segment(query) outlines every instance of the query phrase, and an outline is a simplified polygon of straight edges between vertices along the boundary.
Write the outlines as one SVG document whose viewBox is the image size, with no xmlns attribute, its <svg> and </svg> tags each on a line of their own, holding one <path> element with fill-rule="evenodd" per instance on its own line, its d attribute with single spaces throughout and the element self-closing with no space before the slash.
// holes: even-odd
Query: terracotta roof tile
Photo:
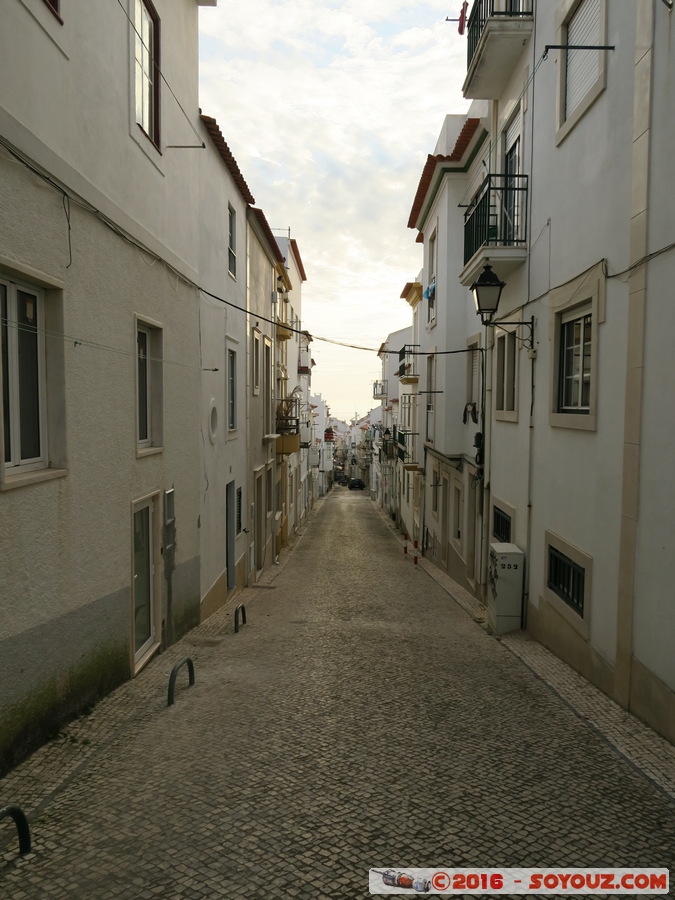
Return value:
<svg viewBox="0 0 675 900">
<path fill-rule="evenodd" d="M 215 119 L 202 114 L 200 117 L 204 124 L 215 146 L 225 163 L 242 197 L 247 204 L 253 205 L 255 201 L 232 153 L 228 145 L 225 141 L 218 125 Z"/>
<path fill-rule="evenodd" d="M 299 249 L 296 240 L 292 238 L 290 242 L 292 248 L 296 259 L 299 271 L 303 282 L 307 280 L 307 278 L 299 251 Z"/>
<path fill-rule="evenodd" d="M 284 258 L 269 225 L 262 209 L 258 208 L 252 207 L 252 211 L 255 215 L 272 251 L 273 254 L 277 261 L 283 265 L 284 261 Z"/>
<path fill-rule="evenodd" d="M 459 162 L 461 161 L 480 124 L 480 118 L 468 118 L 465 123 L 456 141 L 451 155 L 428 155 L 420 180 L 408 221 L 408 228 L 415 228 L 420 213 L 432 181 L 437 164 Z"/>
</svg>

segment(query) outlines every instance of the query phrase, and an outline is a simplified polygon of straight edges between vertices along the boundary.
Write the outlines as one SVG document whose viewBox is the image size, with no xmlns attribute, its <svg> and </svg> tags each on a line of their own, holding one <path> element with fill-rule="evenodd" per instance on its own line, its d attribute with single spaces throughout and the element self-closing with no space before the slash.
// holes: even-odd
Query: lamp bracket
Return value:
<svg viewBox="0 0 675 900">
<path fill-rule="evenodd" d="M 493 326 L 500 327 L 504 325 L 525 326 L 529 329 L 529 335 L 526 339 L 521 339 L 524 346 L 529 350 L 534 350 L 534 315 L 530 320 L 522 321 L 500 321 L 485 323 Z"/>
</svg>

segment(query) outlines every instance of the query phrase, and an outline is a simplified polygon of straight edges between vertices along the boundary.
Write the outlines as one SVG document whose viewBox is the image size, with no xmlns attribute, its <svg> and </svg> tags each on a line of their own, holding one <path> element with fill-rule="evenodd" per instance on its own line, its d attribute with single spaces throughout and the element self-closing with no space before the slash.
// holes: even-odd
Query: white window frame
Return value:
<svg viewBox="0 0 675 900">
<path fill-rule="evenodd" d="M 594 103 L 607 86 L 607 54 L 612 51 L 593 50 L 571 51 L 578 53 L 598 53 L 598 74 L 584 96 L 568 114 L 566 107 L 568 50 L 559 50 L 559 62 L 557 75 L 558 81 L 556 146 L 561 143 Z M 583 3 L 592 0 L 563 0 L 556 15 L 557 44 L 568 44 L 568 30 L 569 24 Z M 599 31 L 597 45 L 607 44 L 607 0 L 597 0 L 599 4 Z"/>
<path fill-rule="evenodd" d="M 131 573 L 132 588 L 131 593 L 131 635 L 130 645 L 132 669 L 135 676 L 150 660 L 160 647 L 161 622 L 161 580 L 162 571 L 160 522 L 161 524 L 160 503 L 161 493 L 155 492 L 133 501 L 131 505 Z M 143 645 L 136 650 L 135 619 L 135 601 L 136 595 L 134 531 L 135 527 L 135 515 L 145 508 L 149 509 L 150 569 L 150 635 Z"/>
<path fill-rule="evenodd" d="M 518 422 L 518 377 L 520 344 L 515 329 L 495 328 L 495 344 L 493 354 L 495 378 L 494 391 L 494 415 L 496 420 Z"/>
<path fill-rule="evenodd" d="M 133 18 L 134 24 L 133 35 L 134 53 L 133 57 L 134 73 L 133 83 L 134 95 L 134 122 L 158 150 L 160 145 L 160 106 L 161 88 L 160 61 L 158 57 L 160 34 L 160 21 L 158 13 L 150 0 L 134 0 L 134 9 Z M 144 26 L 150 22 L 149 37 Z M 147 110 L 144 108 L 147 99 Z"/>
<path fill-rule="evenodd" d="M 227 348 L 227 415 L 228 431 L 236 430 L 238 426 L 237 415 L 238 411 L 237 396 L 237 351 L 231 348 Z"/>
<path fill-rule="evenodd" d="M 481 387 L 482 365 L 481 342 L 480 335 L 474 335 L 467 340 L 466 345 L 471 352 L 467 353 L 467 381 L 466 400 L 467 404 L 472 403 L 476 403 L 476 412 L 479 413 L 481 409 L 482 392 Z"/>
<path fill-rule="evenodd" d="M 251 379 L 252 393 L 259 396 L 260 390 L 261 349 L 261 333 L 259 329 L 253 327 L 251 335 Z"/>
<path fill-rule="evenodd" d="M 161 324 L 135 315 L 135 339 L 136 395 L 135 410 L 137 457 L 163 452 L 163 330 Z M 146 399 L 145 436 L 141 437 L 141 377 L 140 356 L 138 351 L 140 334 L 145 335 L 147 351 L 147 382 L 145 386 Z"/>
<path fill-rule="evenodd" d="M 460 556 L 463 557 L 464 539 L 464 534 L 465 530 L 464 525 L 464 486 L 461 480 L 453 475 L 450 484 L 451 505 L 450 534 L 450 540 L 452 545 Z"/>
<path fill-rule="evenodd" d="M 236 280 L 236 210 L 228 203 L 228 271 L 230 276 Z"/>
<path fill-rule="evenodd" d="M 435 227 L 428 243 L 428 262 L 427 266 L 428 270 L 427 289 L 428 291 L 433 284 L 433 297 L 429 296 L 427 303 L 427 327 L 431 328 L 436 322 L 436 301 L 437 291 L 436 278 L 438 245 L 437 234 L 437 230 Z"/>
<path fill-rule="evenodd" d="M 42 291 L 30 285 L 2 280 L 0 285 L 6 301 L 7 321 L 2 321 L 3 340 L 6 344 L 7 359 L 1 351 L 0 383 L 2 387 L 2 404 L 3 414 L 2 433 L 2 461 L 6 475 L 28 472 L 48 467 L 48 438 L 46 408 L 46 364 L 44 322 L 44 296 Z M 18 324 L 18 314 L 19 292 L 35 299 L 34 311 L 37 366 L 36 378 L 37 400 L 37 422 L 39 437 L 39 453 L 35 456 L 23 459 L 21 455 L 21 401 L 19 357 L 20 328 Z M 9 445 L 9 459 L 5 460 L 5 447 L 4 420 L 6 403 L 8 407 L 7 414 L 10 426 Z"/>
<path fill-rule="evenodd" d="M 599 327 L 605 320 L 605 277 L 600 263 L 592 269 L 549 293 L 548 297 L 549 315 L 549 337 L 552 349 L 551 364 L 549 422 L 551 426 L 593 431 L 597 430 L 597 420 Z M 588 411 L 581 412 L 560 409 L 561 350 L 562 330 L 565 323 L 590 313 L 592 321 L 590 392 Z"/>
</svg>

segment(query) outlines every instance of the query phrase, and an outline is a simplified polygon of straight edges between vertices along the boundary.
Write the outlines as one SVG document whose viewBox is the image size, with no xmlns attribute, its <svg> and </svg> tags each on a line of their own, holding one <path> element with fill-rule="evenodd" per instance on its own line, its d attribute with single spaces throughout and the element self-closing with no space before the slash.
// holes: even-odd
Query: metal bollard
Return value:
<svg viewBox="0 0 675 900">
<path fill-rule="evenodd" d="M 27 818 L 20 807 L 16 805 L 10 805 L 0 809 L 0 820 L 8 816 L 14 820 L 17 829 L 19 841 L 19 851 L 22 856 L 31 852 L 31 841 L 30 830 Z"/>
<path fill-rule="evenodd" d="M 239 614 L 241 611 L 241 622 L 243 626 L 247 623 L 245 606 L 243 604 L 239 604 L 235 609 L 234 620 L 234 632 L 237 633 L 239 632 Z"/>
<path fill-rule="evenodd" d="M 185 658 L 174 666 L 170 676 L 168 692 L 168 707 L 174 704 L 175 683 L 178 672 L 183 665 L 187 664 L 189 675 L 189 687 L 195 684 L 195 674 L 193 661 L 189 658 Z"/>
<path fill-rule="evenodd" d="M 408 555 L 408 537 L 407 533 L 405 534 L 404 535 L 404 555 Z"/>
<path fill-rule="evenodd" d="M 414 554 L 413 559 L 414 565 L 418 565 L 418 540 L 414 540 Z"/>
</svg>

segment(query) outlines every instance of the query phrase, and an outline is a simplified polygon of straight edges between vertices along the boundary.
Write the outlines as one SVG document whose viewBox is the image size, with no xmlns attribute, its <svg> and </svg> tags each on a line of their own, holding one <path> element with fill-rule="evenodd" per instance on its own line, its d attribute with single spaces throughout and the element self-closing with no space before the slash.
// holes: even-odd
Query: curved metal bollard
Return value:
<svg viewBox="0 0 675 900">
<path fill-rule="evenodd" d="M 174 666 L 170 676 L 168 692 L 168 706 L 174 705 L 175 684 L 178 672 L 183 665 L 187 664 L 189 675 L 189 687 L 195 684 L 195 674 L 193 661 L 189 658 L 185 658 Z"/>
<path fill-rule="evenodd" d="M 241 610 L 242 621 L 242 625 L 245 625 L 247 623 L 245 606 L 243 604 L 239 604 L 235 609 L 234 618 L 234 632 L 238 634 L 239 628 L 239 614 Z"/>
<path fill-rule="evenodd" d="M 31 852 L 31 841 L 30 830 L 27 818 L 20 807 L 14 805 L 10 805 L 0 809 L 0 820 L 8 816 L 14 820 L 17 829 L 19 840 L 19 851 L 22 856 Z"/>
</svg>

